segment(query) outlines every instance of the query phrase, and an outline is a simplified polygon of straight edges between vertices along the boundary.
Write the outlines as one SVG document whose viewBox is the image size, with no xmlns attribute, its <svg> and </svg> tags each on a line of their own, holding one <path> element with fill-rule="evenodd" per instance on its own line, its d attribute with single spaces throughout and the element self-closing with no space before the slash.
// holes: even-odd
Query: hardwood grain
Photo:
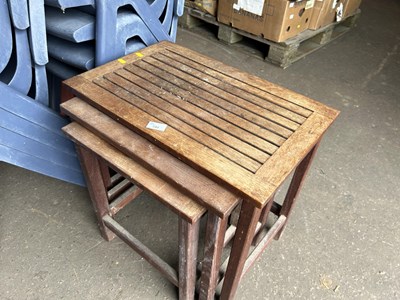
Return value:
<svg viewBox="0 0 400 300">
<path fill-rule="evenodd" d="M 196 222 L 205 212 L 204 208 L 166 182 L 155 175 L 130 158 L 126 156 L 86 129 L 77 123 L 72 123 L 63 128 L 63 131 L 76 143 L 92 151 L 101 157 L 113 166 L 117 171 L 136 183 L 140 187 L 148 191 L 171 209 L 190 223 Z M 103 216 L 107 214 L 101 210 L 100 214 Z M 101 178 L 97 182 L 103 186 Z M 96 173 L 100 175 L 100 171 Z"/>
<path fill-rule="evenodd" d="M 262 208 L 275 191 L 318 141 L 338 115 L 337 111 L 318 102 L 269 82 L 226 65 L 200 54 L 172 43 L 163 42 L 142 50 L 141 55 L 133 54 L 126 57 L 124 64 L 116 61 L 79 76 L 66 82 L 74 94 L 120 123 L 223 186 L 236 192 L 242 197 L 251 200 L 257 207 Z M 168 125 L 164 132 L 152 130 L 145 127 L 150 120 Z"/>
<path fill-rule="evenodd" d="M 62 110 L 74 120 L 89 130 L 115 147 L 126 155 L 132 158 L 174 186 L 183 191 L 206 207 L 210 209 L 223 219 L 233 210 L 240 198 L 235 194 L 228 190 L 223 188 L 205 176 L 191 168 L 180 160 L 161 149 L 139 135 L 133 132 L 99 111 L 82 100 L 75 98 L 61 105 Z"/>
</svg>

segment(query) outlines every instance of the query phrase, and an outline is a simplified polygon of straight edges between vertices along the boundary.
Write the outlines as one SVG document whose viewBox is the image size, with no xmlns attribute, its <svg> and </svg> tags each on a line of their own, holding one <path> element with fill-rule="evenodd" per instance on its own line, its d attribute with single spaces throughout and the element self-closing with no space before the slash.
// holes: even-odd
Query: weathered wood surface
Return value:
<svg viewBox="0 0 400 300">
<path fill-rule="evenodd" d="M 75 144 L 76 148 L 79 155 L 79 158 L 86 181 L 90 197 L 97 219 L 99 229 L 103 238 L 108 241 L 112 240 L 115 236 L 113 232 L 107 227 L 103 219 L 106 215 L 107 217 L 110 213 L 109 200 L 107 196 L 107 192 L 104 185 L 101 174 L 101 166 L 100 161 L 97 156 L 93 154 L 93 152 L 78 144 Z"/>
<path fill-rule="evenodd" d="M 178 266 L 179 282 L 178 286 L 179 288 L 179 299 L 194 299 L 195 294 L 196 278 L 196 272 L 199 235 L 200 222 L 199 221 L 193 224 L 190 224 L 180 218 L 179 221 L 179 268 Z"/>
<path fill-rule="evenodd" d="M 233 243 L 228 266 L 224 280 L 224 284 L 221 293 L 221 299 L 227 300 L 228 299 L 233 299 L 239 284 L 242 273 L 252 241 L 254 237 L 259 218 L 262 210 L 255 207 L 250 203 L 246 201 L 243 201 L 238 225 Z"/>
<path fill-rule="evenodd" d="M 133 158 L 165 180 L 185 192 L 194 199 L 213 211 L 223 219 L 233 210 L 240 198 L 235 194 L 223 188 L 205 176 L 201 174 L 173 156 L 159 148 L 142 137 L 126 128 L 120 124 L 80 99 L 76 98 L 68 101 L 62 104 L 61 108 L 63 112 L 71 117 L 76 121 L 117 148 L 128 156 Z"/>
<path fill-rule="evenodd" d="M 338 115 L 337 111 L 308 98 L 228 66 L 187 49 L 167 42 L 163 42 L 91 71 L 85 73 L 65 82 L 75 94 L 122 124 L 216 181 L 232 188 L 259 207 L 263 207 L 276 189 L 300 162 L 317 142 Z M 165 132 L 145 128 L 150 121 L 167 124 Z"/>
<path fill-rule="evenodd" d="M 110 145 L 77 123 L 72 123 L 63 128 L 64 132 L 76 143 L 94 207 L 97 216 L 100 229 L 104 238 L 108 240 L 113 238 L 113 233 L 119 237 L 165 276 L 175 285 L 179 287 L 179 299 L 193 299 L 195 293 L 196 271 L 200 218 L 207 211 L 195 202 L 145 168 Z M 112 168 L 119 172 L 136 184 L 149 192 L 179 215 L 179 273 L 140 241 L 131 234 L 111 217 L 123 206 L 126 198 L 123 192 L 121 201 L 116 200 L 116 205 L 109 205 L 110 196 L 116 196 L 115 191 L 107 191 L 102 178 L 101 164 L 103 160 Z M 121 186 L 125 186 L 127 182 L 123 181 L 115 186 L 120 191 Z M 132 189 L 131 194 L 136 197 L 137 193 Z"/>
<path fill-rule="evenodd" d="M 104 160 L 117 171 L 134 182 L 141 188 L 146 190 L 159 199 L 163 203 L 169 207 L 176 213 L 189 222 L 194 223 L 205 213 L 205 209 L 190 198 L 180 192 L 174 187 L 158 177 L 135 161 L 122 153 L 77 123 L 72 123 L 63 128 L 63 131 L 76 143 L 94 152 Z M 100 181 L 103 186 L 103 181 L 100 175 Z"/>
<path fill-rule="evenodd" d="M 103 220 L 107 227 L 135 251 L 141 256 L 145 259 L 154 267 L 158 270 L 171 282 L 176 286 L 179 286 L 178 272 L 168 264 L 156 254 L 140 241 L 131 234 L 116 221 L 108 215 L 103 216 Z"/>
<path fill-rule="evenodd" d="M 204 251 L 204 258 L 202 262 L 199 297 L 200 300 L 210 299 L 214 299 L 215 289 L 217 284 L 222 253 L 224 246 L 224 238 L 226 235 L 227 223 L 228 219 L 221 219 L 211 212 L 209 212 L 207 221 Z"/>
</svg>

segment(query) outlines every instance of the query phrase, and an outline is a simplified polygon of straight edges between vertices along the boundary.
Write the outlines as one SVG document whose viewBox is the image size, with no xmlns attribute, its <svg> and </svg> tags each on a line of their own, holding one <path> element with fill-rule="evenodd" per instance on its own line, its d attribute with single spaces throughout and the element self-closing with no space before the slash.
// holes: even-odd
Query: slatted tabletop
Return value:
<svg viewBox="0 0 400 300">
<path fill-rule="evenodd" d="M 225 185 L 262 208 L 276 189 L 318 141 L 337 116 L 338 111 L 303 96 L 174 44 L 167 42 L 163 42 L 80 75 L 66 81 L 65 85 L 76 95 L 101 111 L 216 181 Z M 167 125 L 164 131 L 148 128 L 149 122 Z"/>
</svg>

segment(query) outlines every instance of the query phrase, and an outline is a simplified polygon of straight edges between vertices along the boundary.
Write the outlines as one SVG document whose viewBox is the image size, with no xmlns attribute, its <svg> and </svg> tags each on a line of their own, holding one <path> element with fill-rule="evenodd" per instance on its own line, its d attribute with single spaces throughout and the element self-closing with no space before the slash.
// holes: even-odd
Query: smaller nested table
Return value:
<svg viewBox="0 0 400 300">
<path fill-rule="evenodd" d="M 257 250 L 250 255 L 250 261 L 254 260 L 273 237 L 278 238 L 282 232 L 318 145 L 324 133 L 337 117 L 339 112 L 320 103 L 180 46 L 165 41 L 92 70 L 66 81 L 64 95 L 70 94 L 76 96 L 199 172 L 224 188 L 238 195 L 243 199 L 238 223 L 221 295 L 221 299 L 231 299 L 235 293 L 242 274 L 252 264 L 246 259 L 259 221 L 263 223 L 268 210 L 272 209 L 279 217 L 272 230 L 259 244 Z M 287 195 L 282 207 L 272 201 L 276 191 L 294 170 L 294 174 Z M 201 202 L 209 211 L 218 207 L 218 199 Z M 215 284 L 211 283 L 206 298 L 212 297 L 215 289 Z M 218 266 L 213 264 L 211 272 L 217 272 Z"/>
</svg>

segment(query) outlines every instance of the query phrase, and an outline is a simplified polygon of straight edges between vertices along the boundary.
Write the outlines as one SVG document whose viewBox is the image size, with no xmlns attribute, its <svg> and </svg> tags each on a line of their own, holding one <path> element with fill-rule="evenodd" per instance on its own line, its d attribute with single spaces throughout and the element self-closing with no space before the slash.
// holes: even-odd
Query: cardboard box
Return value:
<svg viewBox="0 0 400 300">
<path fill-rule="evenodd" d="M 362 1 L 360 0 L 343 0 L 343 18 L 347 18 L 349 16 L 353 15 L 357 10 L 360 6 Z"/>
<path fill-rule="evenodd" d="M 196 8 L 207 13 L 212 15 L 215 16 L 217 15 L 217 7 L 218 1 L 216 0 L 186 0 L 185 3 L 186 6 Z"/>
<path fill-rule="evenodd" d="M 245 31 L 272 41 L 280 42 L 295 36 L 308 28 L 311 19 L 313 6 L 315 0 L 300 0 L 295 1 L 283 0 L 219 0 L 218 15 L 218 21 L 220 22 Z"/>
<path fill-rule="evenodd" d="M 339 20 L 336 19 L 337 11 L 340 6 L 341 1 L 337 0 L 316 0 L 314 5 L 313 12 L 309 26 L 309 29 L 316 30 L 320 28 L 328 25 Z"/>
</svg>

